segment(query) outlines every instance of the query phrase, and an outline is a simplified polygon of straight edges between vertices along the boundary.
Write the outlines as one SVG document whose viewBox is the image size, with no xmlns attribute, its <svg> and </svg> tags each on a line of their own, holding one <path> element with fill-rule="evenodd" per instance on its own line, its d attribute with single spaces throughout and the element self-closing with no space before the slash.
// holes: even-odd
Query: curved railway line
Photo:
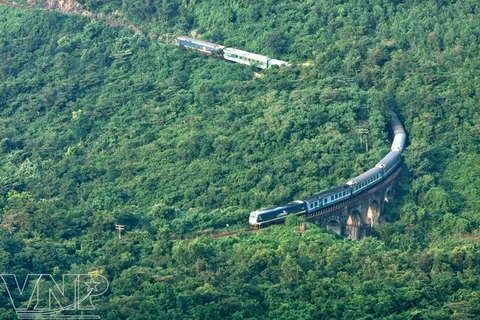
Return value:
<svg viewBox="0 0 480 320">
<path fill-rule="evenodd" d="M 302 200 L 298 200 L 285 205 L 252 212 L 250 216 L 250 227 L 242 232 L 253 232 L 268 224 L 284 224 L 286 215 L 293 214 L 309 218 L 323 215 L 345 206 L 376 191 L 384 185 L 392 181 L 401 172 L 400 157 L 404 147 L 406 136 L 403 125 L 396 119 L 401 130 L 396 129 L 392 120 L 392 128 L 395 134 L 390 153 L 386 156 L 373 168 L 347 182 L 345 186 L 338 187 Z M 242 57 L 233 59 L 227 50 L 238 50 L 222 47 L 225 59 L 245 64 L 255 63 L 260 68 L 270 68 L 269 60 L 275 65 L 287 64 L 286 62 L 261 56 L 265 61 L 258 62 L 253 57 L 259 58 L 255 54 L 246 52 Z M 120 26 L 128 28 L 138 34 L 144 35 L 139 29 L 132 25 L 123 24 L 108 16 L 96 15 L 88 11 L 70 10 L 60 10 L 56 8 L 43 8 L 62 12 L 83 15 L 95 20 L 103 20 L 113 26 Z M 25 10 L 40 10 L 41 8 L 23 5 L 14 2 L 0 1 L 0 5 L 19 8 Z M 211 234 L 211 238 L 219 238 L 238 234 L 238 231 Z M 194 42 L 203 43 L 204 41 L 183 37 L 190 41 L 182 44 L 189 46 Z M 199 52 L 201 47 L 195 47 Z M 218 49 L 216 44 L 213 49 Z M 340 191 L 343 187 L 346 191 Z M 262 214 L 266 220 L 262 220 Z M 206 47 L 202 43 L 202 48 Z"/>
</svg>

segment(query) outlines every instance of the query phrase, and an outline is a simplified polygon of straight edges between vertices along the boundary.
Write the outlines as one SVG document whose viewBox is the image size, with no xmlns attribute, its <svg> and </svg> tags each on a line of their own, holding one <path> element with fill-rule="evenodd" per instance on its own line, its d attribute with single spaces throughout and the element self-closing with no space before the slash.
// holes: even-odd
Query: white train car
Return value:
<svg viewBox="0 0 480 320">
<path fill-rule="evenodd" d="M 270 68 L 275 65 L 277 66 L 284 65 L 288 65 L 288 63 L 284 61 L 279 60 L 270 58 L 269 57 L 241 50 L 232 48 L 224 48 L 224 59 L 226 60 L 235 62 L 247 65 L 252 65 L 262 69 Z"/>
</svg>

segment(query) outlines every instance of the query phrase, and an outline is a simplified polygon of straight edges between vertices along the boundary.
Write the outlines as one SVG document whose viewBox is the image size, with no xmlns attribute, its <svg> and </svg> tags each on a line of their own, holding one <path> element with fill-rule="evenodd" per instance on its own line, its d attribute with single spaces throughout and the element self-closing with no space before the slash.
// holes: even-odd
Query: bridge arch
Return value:
<svg viewBox="0 0 480 320">
<path fill-rule="evenodd" d="M 332 219 L 327 222 L 326 227 L 327 230 L 330 230 L 341 236 L 342 236 L 342 230 L 341 223 L 336 219 Z"/>
<path fill-rule="evenodd" d="M 394 192 L 392 188 L 390 187 L 389 186 L 386 190 L 384 198 L 385 202 L 388 202 L 392 200 L 394 196 Z"/>
<path fill-rule="evenodd" d="M 360 231 L 362 223 L 361 216 L 360 212 L 357 210 L 353 210 L 349 215 L 347 220 L 347 224 L 346 233 L 348 237 L 354 240 L 359 240 L 361 237 Z"/>
<path fill-rule="evenodd" d="M 367 219 L 366 223 L 372 227 L 373 226 L 379 222 L 380 214 L 380 206 L 378 201 L 376 200 L 375 200 L 370 203 L 370 204 L 367 211 Z"/>
</svg>

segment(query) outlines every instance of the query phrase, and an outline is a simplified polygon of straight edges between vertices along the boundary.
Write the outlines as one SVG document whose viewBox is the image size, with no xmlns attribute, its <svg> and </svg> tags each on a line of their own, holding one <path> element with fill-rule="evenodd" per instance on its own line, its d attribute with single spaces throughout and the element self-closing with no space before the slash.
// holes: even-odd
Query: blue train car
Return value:
<svg viewBox="0 0 480 320">
<path fill-rule="evenodd" d="M 402 124 L 399 120 L 399 119 L 395 117 L 391 122 L 392 126 L 392 130 L 394 134 L 394 139 L 391 146 L 391 151 L 397 151 L 401 152 L 405 146 L 406 140 L 406 134 Z"/>
<path fill-rule="evenodd" d="M 180 36 L 178 37 L 177 38 L 177 43 L 181 46 L 199 51 L 203 53 L 208 54 L 222 50 L 226 47 L 224 46 L 209 42 L 188 37 L 184 36 Z"/>
<path fill-rule="evenodd" d="M 377 183 L 381 180 L 383 176 L 383 172 L 381 168 L 375 167 L 371 169 L 354 178 L 347 182 L 347 185 L 351 186 L 352 190 L 352 195 L 357 194 L 371 187 Z"/>
<path fill-rule="evenodd" d="M 399 151 L 391 151 L 378 163 L 377 163 L 376 167 L 381 169 L 382 171 L 382 175 L 384 176 L 388 176 L 401 162 L 401 152 Z"/>
<path fill-rule="evenodd" d="M 351 195 L 351 189 L 348 185 L 344 185 L 320 193 L 304 199 L 302 200 L 305 202 L 307 211 L 308 213 L 313 212 L 332 205 L 338 202 L 348 199 Z"/>
</svg>

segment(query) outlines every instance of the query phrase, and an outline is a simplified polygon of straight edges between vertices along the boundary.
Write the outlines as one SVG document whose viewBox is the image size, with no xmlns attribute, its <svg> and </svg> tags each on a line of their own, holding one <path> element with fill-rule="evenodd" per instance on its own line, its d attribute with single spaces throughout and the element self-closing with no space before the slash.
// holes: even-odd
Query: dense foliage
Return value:
<svg viewBox="0 0 480 320">
<path fill-rule="evenodd" d="M 404 318 L 427 319 L 469 318 L 480 312 L 478 235 L 480 195 L 475 173 L 479 171 L 480 118 L 477 75 L 480 68 L 478 4 L 474 1 L 301 1 L 86 1 L 80 1 L 86 9 L 110 17 L 99 20 L 47 11 L 0 7 L 0 166 L 0 268 L 4 274 L 99 272 L 111 281 L 110 291 L 95 302 L 102 319 L 233 319 Z M 375 228 L 375 237 L 352 243 L 313 226 L 303 235 L 292 232 L 291 223 L 286 227 L 213 240 L 207 234 L 228 224 L 241 230 L 246 224 L 249 210 L 288 201 L 340 184 L 373 165 L 389 148 L 386 124 L 390 110 L 399 114 L 407 128 L 410 143 L 395 202 L 387 207 L 389 222 Z M 157 36 L 193 34 L 198 37 L 293 62 L 295 66 L 262 72 L 192 52 L 158 41 Z M 106 23 L 113 19 L 138 26 L 148 37 Z M 3 318 L 15 317 L 3 290 L 0 307 Z M 369 150 L 360 144 L 357 129 L 369 127 Z M 114 232 L 115 223 L 126 225 L 121 241 Z"/>
</svg>

